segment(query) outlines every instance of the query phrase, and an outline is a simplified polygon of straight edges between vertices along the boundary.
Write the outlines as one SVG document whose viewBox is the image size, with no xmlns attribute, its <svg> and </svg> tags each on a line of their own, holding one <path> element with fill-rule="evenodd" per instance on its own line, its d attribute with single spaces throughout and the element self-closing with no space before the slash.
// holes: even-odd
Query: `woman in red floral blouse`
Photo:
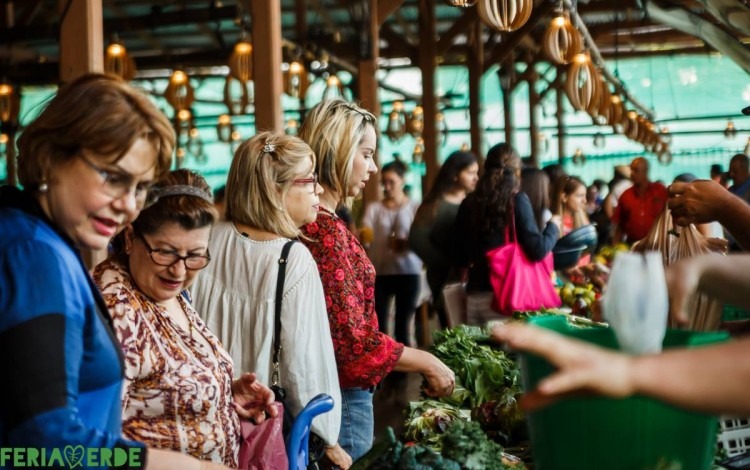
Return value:
<svg viewBox="0 0 750 470">
<path fill-rule="evenodd" d="M 454 386 L 454 374 L 445 364 L 427 352 L 407 347 L 379 331 L 374 305 L 375 270 L 359 241 L 348 229 L 345 222 L 335 216 L 335 210 L 359 194 L 366 182 L 378 170 L 373 160 L 377 142 L 375 115 L 355 105 L 339 99 L 322 101 L 309 112 L 300 130 L 300 137 L 308 142 L 318 157 L 317 164 L 319 181 L 323 188 L 317 221 L 303 227 L 304 241 L 316 260 L 323 284 L 342 394 L 342 424 L 338 443 L 355 461 L 369 450 L 372 444 L 374 423 L 371 390 L 392 371 L 419 372 L 427 381 L 427 394 L 434 396 L 450 395 Z"/>
</svg>

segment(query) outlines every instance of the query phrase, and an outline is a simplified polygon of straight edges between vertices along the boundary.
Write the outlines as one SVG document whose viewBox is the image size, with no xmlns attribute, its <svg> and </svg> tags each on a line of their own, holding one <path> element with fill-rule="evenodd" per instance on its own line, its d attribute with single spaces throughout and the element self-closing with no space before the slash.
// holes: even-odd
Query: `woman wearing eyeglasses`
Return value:
<svg viewBox="0 0 750 470">
<path fill-rule="evenodd" d="M 321 191 L 315 171 L 315 156 L 310 147 L 298 138 L 265 131 L 241 144 L 235 154 L 229 173 L 226 188 L 226 221 L 215 226 L 209 245 L 213 261 L 198 277 L 191 290 L 196 308 L 230 353 L 237 366 L 244 370 L 253 370 L 263 383 L 272 383 L 274 328 L 278 268 L 283 246 L 300 235 L 299 227 L 316 219 Z M 338 467 L 349 468 L 352 459 L 338 445 L 342 405 L 332 343 L 321 282 L 314 259 L 302 243 L 293 243 L 287 259 L 280 315 L 281 324 L 279 374 L 279 384 L 286 389 L 286 405 L 295 416 L 310 400 L 322 392 L 334 398 L 334 410 L 314 418 L 311 431 L 326 443 L 325 455 Z"/>
<path fill-rule="evenodd" d="M 150 447 L 169 449 L 233 467 L 237 466 L 240 441 L 240 419 L 260 418 L 264 410 L 262 404 L 273 402 L 272 391 L 256 381 L 254 374 L 245 374 L 233 382 L 233 366 L 231 358 L 194 310 L 184 292 L 199 271 L 207 266 L 212 257 L 207 249 L 212 226 L 218 218 L 208 185 L 202 177 L 188 170 L 176 170 L 166 175 L 150 193 L 155 201 L 141 212 L 140 216 L 118 236 L 122 251 L 96 267 L 94 278 L 112 315 L 114 327 L 125 358 L 125 383 L 123 397 L 123 433 L 126 437 L 146 444 Z M 251 402 L 262 405 L 245 409 Z"/>
<path fill-rule="evenodd" d="M 121 434 L 121 395 L 124 367 L 121 351 L 112 327 L 112 319 L 78 252 L 84 249 L 103 250 L 119 227 L 134 220 L 144 205 L 149 185 L 169 169 L 175 138 L 170 122 L 146 97 L 116 77 L 90 73 L 62 87 L 35 120 L 25 128 L 19 140 L 19 179 L 25 190 L 7 186 L 0 189 L 0 373 L 0 447 L 63 453 L 66 447 L 93 449 L 96 457 L 119 450 L 132 454 L 144 468 L 199 468 L 199 461 L 177 453 L 149 449 Z M 91 460 L 87 450 L 79 462 L 83 467 L 108 464 L 101 459 Z M 39 466 L 28 461 L 26 466 Z"/>
</svg>

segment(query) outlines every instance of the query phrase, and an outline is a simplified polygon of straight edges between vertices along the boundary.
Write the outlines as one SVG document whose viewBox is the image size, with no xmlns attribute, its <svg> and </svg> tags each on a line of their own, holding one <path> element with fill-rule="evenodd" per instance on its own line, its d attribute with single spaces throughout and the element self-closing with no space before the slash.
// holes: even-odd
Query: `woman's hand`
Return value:
<svg viewBox="0 0 750 470">
<path fill-rule="evenodd" d="M 504 324 L 493 328 L 492 338 L 499 342 L 505 342 L 512 348 L 529 352 L 544 358 L 557 367 L 558 370 L 538 383 L 537 389 L 526 394 L 520 403 L 526 410 L 533 410 L 550 404 L 562 397 L 576 393 L 594 393 L 616 398 L 627 397 L 634 393 L 633 359 L 628 356 L 565 337 L 551 331 L 542 328 L 518 324 Z"/>
<path fill-rule="evenodd" d="M 425 392 L 428 396 L 435 397 L 440 397 L 452 395 L 455 385 L 455 373 L 441 361 L 433 355 L 429 354 L 430 359 L 426 369 L 421 373 L 427 382 L 427 386 Z"/>
<path fill-rule="evenodd" d="M 330 460 L 332 464 L 341 469 L 346 470 L 353 464 L 351 456 L 344 451 L 338 444 L 334 444 L 336 445 L 330 447 L 326 447 L 325 454 L 328 460 Z"/>
<path fill-rule="evenodd" d="M 255 373 L 245 373 L 237 380 L 233 382 L 232 387 L 233 400 L 232 404 L 240 417 L 240 418 L 254 421 L 257 425 L 261 423 L 265 420 L 266 413 L 272 417 L 278 416 L 278 410 L 273 404 L 275 400 L 273 392 L 265 385 L 257 381 Z"/>
</svg>

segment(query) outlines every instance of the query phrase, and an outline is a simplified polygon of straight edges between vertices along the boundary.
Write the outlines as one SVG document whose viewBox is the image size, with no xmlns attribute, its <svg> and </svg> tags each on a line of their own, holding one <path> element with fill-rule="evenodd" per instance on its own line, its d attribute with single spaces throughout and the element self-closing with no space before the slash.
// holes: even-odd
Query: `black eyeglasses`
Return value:
<svg viewBox="0 0 750 470">
<path fill-rule="evenodd" d="M 137 235 L 143 242 L 147 250 L 152 261 L 159 266 L 171 267 L 176 263 L 180 261 L 184 262 L 186 269 L 193 270 L 199 270 L 205 268 L 211 260 L 208 250 L 205 255 L 192 255 L 180 256 L 177 252 L 173 251 L 156 249 L 152 248 L 143 235 L 137 232 Z"/>
<path fill-rule="evenodd" d="M 306 178 L 301 178 L 292 180 L 293 184 L 305 185 L 309 185 L 312 184 L 312 191 L 315 192 L 316 187 L 318 183 L 318 175 L 317 173 L 313 173 L 312 177 Z"/>
<path fill-rule="evenodd" d="M 143 183 L 137 183 L 137 178 L 133 175 L 123 172 L 119 172 L 105 169 L 100 167 L 92 162 L 80 153 L 77 155 L 85 164 L 98 173 L 103 181 L 102 190 L 104 193 L 116 199 L 124 197 L 133 190 L 137 208 L 142 209 L 148 205 L 148 195 L 151 182 Z"/>
</svg>

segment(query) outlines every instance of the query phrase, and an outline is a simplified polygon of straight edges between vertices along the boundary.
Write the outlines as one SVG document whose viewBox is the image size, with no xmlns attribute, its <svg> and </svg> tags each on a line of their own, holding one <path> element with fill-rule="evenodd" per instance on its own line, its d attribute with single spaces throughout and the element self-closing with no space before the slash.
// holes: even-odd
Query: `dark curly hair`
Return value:
<svg viewBox="0 0 750 470">
<path fill-rule="evenodd" d="M 425 196 L 415 216 L 415 221 L 424 222 L 435 216 L 438 204 L 442 197 L 452 188 L 461 172 L 478 161 L 477 156 L 471 152 L 457 151 L 451 154 L 445 161 L 441 167 L 431 189 Z"/>
<path fill-rule="evenodd" d="M 481 234 L 491 233 L 498 227 L 506 226 L 508 219 L 507 209 L 511 198 L 518 189 L 520 183 L 517 176 L 521 167 L 520 156 L 514 148 L 507 144 L 503 143 L 494 146 L 488 151 L 484 167 L 484 172 L 477 184 L 476 190 L 467 197 L 471 199 L 469 203 L 473 209 L 471 221 L 472 228 Z"/>
</svg>

